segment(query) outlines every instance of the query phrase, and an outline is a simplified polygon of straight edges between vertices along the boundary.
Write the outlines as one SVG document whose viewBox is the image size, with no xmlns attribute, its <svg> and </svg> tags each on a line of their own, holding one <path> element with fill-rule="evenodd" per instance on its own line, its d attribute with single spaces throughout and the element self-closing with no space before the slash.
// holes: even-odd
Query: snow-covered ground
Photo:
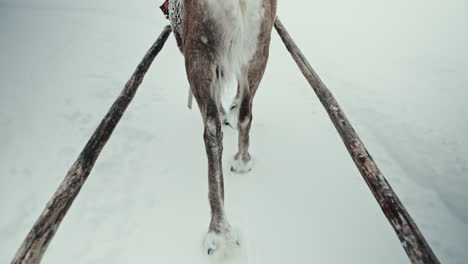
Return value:
<svg viewBox="0 0 468 264">
<path fill-rule="evenodd" d="M 356 2 L 344 0 L 303 1 L 279 2 L 279 15 L 298 44 L 335 95 L 383 171 L 443 263 L 462 264 L 468 260 L 468 155 L 466 89 L 468 82 L 468 36 L 467 2 L 463 0 L 363 1 Z M 159 1 L 89 0 L 0 0 L 0 263 L 8 263 L 83 146 L 166 21 L 158 9 Z M 352 162 L 321 105 L 274 33 L 269 67 L 255 101 L 252 134 L 252 153 L 257 161 L 254 170 L 247 175 L 237 175 L 225 170 L 227 211 L 231 222 L 242 233 L 243 253 L 236 262 L 245 263 L 409 263 L 397 238 Z M 185 106 L 188 87 L 182 60 L 172 36 L 148 74 L 136 97 L 108 143 L 88 180 L 65 219 L 44 258 L 43 263 L 208 263 L 199 246 L 210 221 L 207 194 L 207 172 L 200 114 L 196 108 L 190 112 Z M 235 150 L 236 133 L 226 129 L 224 159 L 226 164 Z"/>
</svg>

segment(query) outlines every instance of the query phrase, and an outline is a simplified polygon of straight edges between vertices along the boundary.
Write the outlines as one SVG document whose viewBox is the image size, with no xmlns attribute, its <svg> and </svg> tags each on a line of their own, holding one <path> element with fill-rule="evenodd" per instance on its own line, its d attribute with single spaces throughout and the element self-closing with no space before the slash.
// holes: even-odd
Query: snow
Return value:
<svg viewBox="0 0 468 264">
<path fill-rule="evenodd" d="M 468 38 L 464 31 L 468 25 L 465 13 L 468 3 L 460 0 L 402 1 L 332 1 L 300 1 L 301 8 L 292 8 L 280 0 L 279 13 L 282 21 L 322 78 L 335 95 L 371 153 L 443 263 L 465 263 L 468 258 L 468 177 L 467 123 Z M 0 263 L 8 263 L 87 140 L 118 94 L 139 61 L 167 22 L 154 1 L 126 1 L 0 0 L 0 156 Z M 269 66 L 255 99 L 251 143 L 255 166 L 249 174 L 232 174 L 227 165 L 236 150 L 237 133 L 229 129 L 224 130 L 224 163 L 228 221 L 241 233 L 241 263 L 409 263 L 397 238 L 352 162 L 323 108 L 274 32 Z M 188 110 L 185 104 L 188 86 L 183 65 L 175 40 L 172 36 L 150 71 L 132 103 L 102 153 L 92 173 L 63 222 L 43 259 L 43 263 L 208 263 L 200 248 L 209 223 L 206 158 L 202 137 L 202 123 L 198 109 Z"/>
</svg>

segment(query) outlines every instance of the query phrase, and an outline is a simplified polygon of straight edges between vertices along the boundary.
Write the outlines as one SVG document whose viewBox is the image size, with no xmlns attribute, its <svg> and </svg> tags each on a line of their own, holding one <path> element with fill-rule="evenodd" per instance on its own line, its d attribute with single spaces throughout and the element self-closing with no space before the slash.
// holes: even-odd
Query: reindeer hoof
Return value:
<svg viewBox="0 0 468 264">
<path fill-rule="evenodd" d="M 254 160 L 250 159 L 247 161 L 246 161 L 239 159 L 234 159 L 231 163 L 231 172 L 240 173 L 247 173 L 251 171 L 253 167 L 253 161 Z"/>
<path fill-rule="evenodd" d="M 213 232 L 209 232 L 206 236 L 204 242 L 205 249 L 208 256 L 215 256 L 221 257 L 219 256 L 227 257 L 234 254 L 238 251 L 240 247 L 240 243 L 235 232 L 229 231 L 227 232 L 217 233 Z"/>
<path fill-rule="evenodd" d="M 246 171 L 238 170 L 232 166 L 231 167 L 231 172 L 240 173 L 250 172 L 252 169 L 253 168 L 248 168 L 248 170 Z"/>
</svg>

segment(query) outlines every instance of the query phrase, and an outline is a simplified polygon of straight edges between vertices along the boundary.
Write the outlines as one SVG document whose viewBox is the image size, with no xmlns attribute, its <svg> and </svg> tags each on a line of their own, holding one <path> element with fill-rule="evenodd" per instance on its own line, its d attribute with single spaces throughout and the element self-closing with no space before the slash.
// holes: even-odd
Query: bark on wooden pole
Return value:
<svg viewBox="0 0 468 264">
<path fill-rule="evenodd" d="M 22 244 L 11 263 L 14 264 L 39 264 L 51 240 L 55 234 L 62 220 L 76 197 L 91 171 L 100 153 L 126 109 L 130 103 L 150 66 L 158 53 L 160 52 L 172 30 L 170 26 L 166 26 L 142 60 L 118 97 L 74 163 L 56 192 L 51 199 Z"/>
<path fill-rule="evenodd" d="M 440 263 L 421 233 L 413 220 L 379 169 L 364 145 L 346 117 L 338 103 L 335 99 L 331 92 L 321 80 L 290 36 L 278 17 L 275 23 L 275 28 L 303 74 L 310 84 L 325 108 L 339 134 L 358 169 L 374 195 L 400 240 L 403 247 L 412 263 L 421 264 Z"/>
</svg>

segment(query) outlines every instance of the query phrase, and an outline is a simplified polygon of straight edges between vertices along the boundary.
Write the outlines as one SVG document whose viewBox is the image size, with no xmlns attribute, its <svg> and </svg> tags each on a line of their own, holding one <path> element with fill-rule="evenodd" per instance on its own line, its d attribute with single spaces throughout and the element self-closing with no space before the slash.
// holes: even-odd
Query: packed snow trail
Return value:
<svg viewBox="0 0 468 264">
<path fill-rule="evenodd" d="M 77 155 L 148 47 L 166 23 L 154 2 L 102 1 L 98 3 L 90 0 L 70 3 L 54 0 L 38 2 L 2 0 L 0 4 L 1 57 L 0 124 L 0 204 L 0 263 L 8 263 Z M 226 206 L 230 221 L 241 233 L 243 249 L 239 263 L 409 263 L 391 228 L 348 155 L 326 114 L 275 34 L 272 41 L 271 57 L 268 68 L 255 100 L 251 144 L 256 165 L 251 173 L 244 175 L 231 174 L 225 166 Z M 44 258 L 43 263 L 118 263 L 143 262 L 162 263 L 208 263 L 200 248 L 209 223 L 206 160 L 202 137 L 202 122 L 197 108 L 189 112 L 186 107 L 187 84 L 182 59 L 172 36 L 102 154 L 88 180 L 65 219 Z M 359 39 L 376 32 L 359 23 L 362 33 L 346 35 L 345 42 L 339 29 L 344 20 L 319 24 L 325 13 L 335 18 L 347 14 L 333 10 L 334 1 L 313 6 L 314 16 L 307 17 L 316 30 L 311 36 L 312 26 L 303 26 L 306 10 L 289 10 L 280 3 L 279 13 L 298 43 L 338 98 L 351 120 L 443 263 L 462 263 L 467 257 L 468 229 L 464 215 L 467 207 L 456 202 L 464 196 L 463 162 L 467 145 L 461 137 L 453 137 L 445 148 L 436 143 L 457 120 L 433 121 L 435 130 L 418 137 L 427 128 L 415 120 L 407 119 L 409 106 L 410 99 L 390 100 L 392 89 L 385 90 L 388 75 L 382 77 L 369 57 L 362 58 L 354 68 L 349 66 L 359 54 L 377 52 L 396 69 L 401 65 L 390 56 L 398 50 L 359 47 Z M 458 88 L 467 83 L 463 70 L 446 74 L 454 76 L 452 108 L 441 107 L 441 111 L 458 110 L 461 115 L 466 113 Z M 432 166 L 438 173 L 453 168 L 447 180 L 452 183 L 453 195 L 448 195 L 436 176 L 421 181 Z M 228 129 L 224 133 L 224 165 L 236 151 L 237 133 Z M 428 163 L 426 151 L 438 152 L 460 158 L 447 163 L 437 160 Z M 431 97 L 439 86 L 419 83 L 403 74 L 399 76 L 413 81 L 415 91 L 424 89 Z M 422 69 L 439 55 L 432 55 L 428 62 L 414 59 L 415 67 L 408 70 Z M 425 144 L 428 135 L 435 135 L 435 141 Z M 458 49 L 461 57 L 467 57 L 466 49 Z M 420 104 L 415 111 L 421 111 L 429 106 Z M 455 10 L 455 0 L 445 9 Z M 452 68 L 460 62 L 447 60 Z M 410 90 L 414 99 L 417 93 Z"/>
</svg>

